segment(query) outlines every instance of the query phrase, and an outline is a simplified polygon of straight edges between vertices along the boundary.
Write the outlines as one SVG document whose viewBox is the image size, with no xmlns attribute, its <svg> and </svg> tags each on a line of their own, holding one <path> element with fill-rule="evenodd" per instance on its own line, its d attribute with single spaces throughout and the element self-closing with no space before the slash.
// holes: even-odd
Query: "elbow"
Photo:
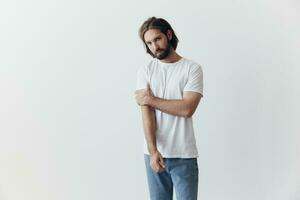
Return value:
<svg viewBox="0 0 300 200">
<path fill-rule="evenodd" d="M 194 110 L 188 109 L 190 110 L 186 110 L 186 113 L 185 111 L 184 116 L 185 118 L 189 118 L 193 116 L 194 112 Z"/>
</svg>

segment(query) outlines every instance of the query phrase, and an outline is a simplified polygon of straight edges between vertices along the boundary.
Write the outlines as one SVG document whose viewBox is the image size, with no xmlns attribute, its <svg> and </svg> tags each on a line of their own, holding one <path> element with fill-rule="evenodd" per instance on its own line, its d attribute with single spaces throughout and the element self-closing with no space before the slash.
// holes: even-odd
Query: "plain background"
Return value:
<svg viewBox="0 0 300 200">
<path fill-rule="evenodd" d="M 194 117 L 194 124 L 200 156 L 198 161 L 200 170 L 199 200 L 300 200 L 300 138 L 299 133 L 300 103 L 300 27 L 300 6 L 297 0 L 209 1 L 134 0 L 126 1 L 110 1 L 88 0 L 83 1 L 59 0 L 46 1 L 34 0 L 11 0 L 0 2 L 0 173 L 0 200 L 7 200 L 121 200 L 143 200 L 148 198 L 142 151 L 143 135 L 140 111 L 134 100 L 137 68 L 147 64 L 151 57 L 146 54 L 138 35 L 138 27 L 150 16 L 163 17 L 170 22 L 179 38 L 178 53 L 202 64 L 204 75 L 204 96 Z"/>
</svg>

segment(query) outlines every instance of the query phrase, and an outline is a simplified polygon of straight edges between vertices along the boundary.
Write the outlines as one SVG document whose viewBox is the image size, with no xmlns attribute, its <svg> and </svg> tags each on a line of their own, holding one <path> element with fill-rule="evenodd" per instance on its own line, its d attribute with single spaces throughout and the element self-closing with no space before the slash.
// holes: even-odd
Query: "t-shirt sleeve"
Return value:
<svg viewBox="0 0 300 200">
<path fill-rule="evenodd" d="M 202 67 L 199 65 L 195 65 L 191 67 L 188 75 L 188 79 L 187 83 L 184 88 L 184 91 L 191 91 L 201 93 L 203 96 L 203 74 Z"/>
<path fill-rule="evenodd" d="M 149 82 L 148 79 L 148 75 L 147 68 L 145 67 L 141 67 L 138 69 L 137 76 L 136 90 L 144 89 L 147 88 L 147 83 Z"/>
</svg>

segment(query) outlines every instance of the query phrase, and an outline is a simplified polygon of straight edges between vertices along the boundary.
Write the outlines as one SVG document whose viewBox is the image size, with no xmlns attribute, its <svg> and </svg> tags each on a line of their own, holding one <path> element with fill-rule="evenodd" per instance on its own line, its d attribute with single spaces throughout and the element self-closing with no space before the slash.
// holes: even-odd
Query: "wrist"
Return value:
<svg viewBox="0 0 300 200">
<path fill-rule="evenodd" d="M 155 102 L 155 96 L 148 96 L 147 101 L 147 105 L 148 105 L 152 107 L 153 105 L 154 100 Z"/>
<path fill-rule="evenodd" d="M 151 147 L 153 148 L 149 148 L 149 152 L 150 156 L 151 156 L 157 153 L 158 151 L 156 147 Z"/>
</svg>

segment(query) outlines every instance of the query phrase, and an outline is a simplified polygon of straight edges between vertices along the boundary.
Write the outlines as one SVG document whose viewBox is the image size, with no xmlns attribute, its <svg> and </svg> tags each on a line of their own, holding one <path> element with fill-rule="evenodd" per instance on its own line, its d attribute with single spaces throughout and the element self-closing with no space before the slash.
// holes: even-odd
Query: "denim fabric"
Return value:
<svg viewBox="0 0 300 200">
<path fill-rule="evenodd" d="M 146 169 L 149 191 L 151 200 L 173 200 L 173 186 L 176 194 L 176 200 L 197 200 L 198 186 L 198 177 L 199 171 L 198 169 L 197 158 L 164 158 L 164 160 L 166 167 L 165 171 L 158 173 L 152 170 L 150 163 L 150 156 L 145 153 L 144 157 Z"/>
</svg>

